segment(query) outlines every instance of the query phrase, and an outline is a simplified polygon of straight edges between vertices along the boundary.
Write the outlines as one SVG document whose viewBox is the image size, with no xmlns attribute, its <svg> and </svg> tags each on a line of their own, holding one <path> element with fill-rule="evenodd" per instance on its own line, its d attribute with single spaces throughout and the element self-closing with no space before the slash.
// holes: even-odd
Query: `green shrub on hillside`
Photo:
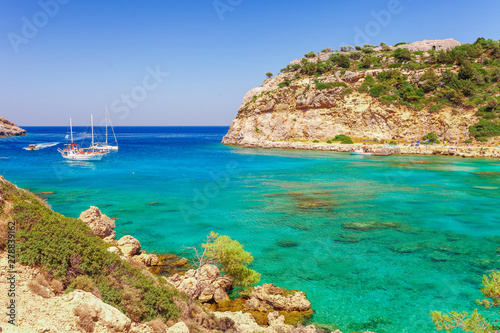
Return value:
<svg viewBox="0 0 500 333">
<path fill-rule="evenodd" d="M 481 141 L 484 141 L 484 138 L 494 137 L 496 136 L 500 136 L 500 123 L 491 121 L 491 120 L 482 119 L 477 123 L 470 127 L 469 131 L 471 136 Z"/>
<path fill-rule="evenodd" d="M 353 144 L 353 142 L 351 138 L 350 137 L 343 134 L 339 134 L 341 135 L 337 135 L 330 141 L 340 141 L 342 145 L 343 144 Z"/>
<path fill-rule="evenodd" d="M 437 140 L 438 138 L 436 134 L 432 132 L 431 132 L 426 135 L 422 137 L 422 140 L 428 140 L 429 142 L 433 142 Z"/>
<path fill-rule="evenodd" d="M 161 316 L 165 321 L 178 318 L 179 311 L 172 298 L 179 295 L 176 291 L 169 288 L 161 279 L 157 280 L 143 275 L 140 269 L 132 267 L 117 256 L 107 251 L 109 245 L 93 234 L 90 228 L 81 220 L 67 217 L 52 211 L 41 203 L 34 195 L 19 189 L 7 182 L 0 182 L 0 195 L 13 204 L 12 220 L 16 222 L 17 228 L 17 246 L 20 263 L 31 266 L 35 265 L 40 267 L 46 272 L 62 281 L 65 287 L 74 283 L 72 287 L 84 285 L 89 289 L 94 284 L 97 288 L 97 293 L 102 296 L 103 301 L 117 308 L 132 318 L 143 321 L 152 320 Z M 134 290 L 137 297 L 126 299 L 125 290 Z M 0 211 L 5 204 L 1 202 Z"/>
<path fill-rule="evenodd" d="M 408 49 L 404 48 L 399 48 L 394 51 L 393 55 L 395 59 L 401 62 L 411 60 L 412 56 L 410 51 Z"/>
</svg>

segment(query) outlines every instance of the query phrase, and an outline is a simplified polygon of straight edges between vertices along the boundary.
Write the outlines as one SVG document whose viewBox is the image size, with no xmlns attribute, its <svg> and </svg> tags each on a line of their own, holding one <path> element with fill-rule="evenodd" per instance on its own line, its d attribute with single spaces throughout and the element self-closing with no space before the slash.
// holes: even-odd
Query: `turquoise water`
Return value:
<svg viewBox="0 0 500 333">
<path fill-rule="evenodd" d="M 55 150 L 60 145 L 36 151 L 22 150 L 30 143 L 64 142 L 66 127 L 27 128 L 30 136 L 0 139 L 0 171 L 8 180 L 33 191 L 55 191 L 48 199 L 54 210 L 66 215 L 76 217 L 91 205 L 96 205 L 109 216 L 117 218 L 117 238 L 128 233 L 139 239 L 145 250 L 190 255 L 184 248 L 201 243 L 212 230 L 239 240 L 255 258 L 253 268 L 262 274 L 262 282 L 271 282 L 282 287 L 305 291 L 315 310 L 314 321 L 335 324 L 344 332 L 370 330 L 376 332 L 434 332 L 429 310 L 472 310 L 480 297 L 481 276 L 500 266 L 496 251 L 500 244 L 500 164 L 498 160 L 407 156 L 367 157 L 328 152 L 248 149 L 223 146 L 218 144 L 228 128 L 116 128 L 121 151 L 109 155 L 100 162 L 71 162 L 63 160 Z"/>
</svg>

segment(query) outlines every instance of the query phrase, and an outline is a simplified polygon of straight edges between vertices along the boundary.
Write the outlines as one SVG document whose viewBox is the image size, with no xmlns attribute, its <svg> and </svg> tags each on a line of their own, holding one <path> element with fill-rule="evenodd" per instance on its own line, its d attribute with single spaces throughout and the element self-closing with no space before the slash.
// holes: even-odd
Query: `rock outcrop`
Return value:
<svg viewBox="0 0 500 333">
<path fill-rule="evenodd" d="M 221 322 L 225 324 L 226 331 L 232 330 L 236 332 L 243 333 L 261 332 L 266 333 L 316 333 L 316 328 L 312 325 L 295 327 L 284 323 L 284 317 L 279 315 L 278 312 L 269 313 L 268 318 L 269 326 L 263 327 L 257 324 L 257 323 L 250 313 L 245 313 L 240 311 L 232 312 L 226 311 L 228 312 L 214 312 L 215 317 Z"/>
<path fill-rule="evenodd" d="M 307 299 L 305 294 L 300 291 L 287 291 L 272 284 L 263 284 L 263 285 L 255 287 L 250 294 L 250 298 L 245 303 L 245 307 L 250 309 L 267 312 L 270 309 L 285 311 L 307 311 L 311 309 L 311 304 Z"/>
<path fill-rule="evenodd" d="M 117 245 L 118 247 L 126 257 L 131 257 L 139 254 L 141 249 L 141 245 L 139 241 L 135 238 L 129 235 L 125 235 L 117 241 Z"/>
<path fill-rule="evenodd" d="M 213 265 L 207 264 L 196 270 L 194 269 L 187 271 L 185 275 L 181 276 L 178 273 L 166 279 L 171 283 L 180 291 L 203 303 L 212 302 L 221 303 L 229 300 L 227 293 L 231 290 L 233 283 L 232 279 L 226 275 L 221 275 L 219 269 Z"/>
<path fill-rule="evenodd" d="M 0 117 L 0 137 L 13 136 L 19 136 L 26 135 L 26 131 L 18 126 L 12 122 L 2 117 Z"/>
<path fill-rule="evenodd" d="M 92 206 L 90 208 L 84 211 L 80 214 L 79 218 L 89 226 L 95 235 L 96 235 L 102 239 L 109 237 L 114 240 L 115 234 L 114 230 L 115 226 L 115 221 L 104 214 L 100 211 L 98 207 Z"/>
</svg>

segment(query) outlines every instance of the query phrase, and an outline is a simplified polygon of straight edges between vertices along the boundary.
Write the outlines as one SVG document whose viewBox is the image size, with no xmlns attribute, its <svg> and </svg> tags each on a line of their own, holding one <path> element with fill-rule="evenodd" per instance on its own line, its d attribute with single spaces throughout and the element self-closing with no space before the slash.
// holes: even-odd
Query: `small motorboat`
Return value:
<svg viewBox="0 0 500 333">
<path fill-rule="evenodd" d="M 357 149 L 351 149 L 350 152 L 351 155 L 361 155 L 372 156 L 373 154 L 373 152 L 366 150 L 368 149 L 363 148 L 359 148 Z"/>
<path fill-rule="evenodd" d="M 37 148 L 36 144 L 30 144 L 28 148 L 30 150 L 37 150 Z"/>
</svg>

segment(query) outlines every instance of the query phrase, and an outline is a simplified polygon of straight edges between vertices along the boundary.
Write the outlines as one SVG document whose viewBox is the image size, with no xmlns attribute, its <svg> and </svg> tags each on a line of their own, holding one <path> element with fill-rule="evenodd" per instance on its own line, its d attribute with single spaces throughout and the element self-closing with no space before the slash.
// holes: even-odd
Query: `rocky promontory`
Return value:
<svg viewBox="0 0 500 333">
<path fill-rule="evenodd" d="M 0 117 L 0 137 L 17 136 L 19 136 L 26 135 L 26 131 L 18 126 L 12 122 L 2 117 Z"/>
<path fill-rule="evenodd" d="M 500 70 L 496 60 L 500 58 L 500 42 L 480 39 L 474 44 L 463 44 L 453 39 L 443 40 L 425 41 L 393 46 L 366 46 L 333 51 L 326 49 L 318 53 L 310 52 L 304 58 L 294 60 L 273 77 L 269 74 L 263 85 L 247 92 L 228 132 L 222 140 L 223 144 L 250 147 L 304 148 L 304 144 L 325 143 L 338 135 L 346 135 L 361 141 L 371 139 L 406 142 L 420 140 L 431 132 L 441 141 L 455 142 L 492 143 L 500 137 Z"/>
</svg>

